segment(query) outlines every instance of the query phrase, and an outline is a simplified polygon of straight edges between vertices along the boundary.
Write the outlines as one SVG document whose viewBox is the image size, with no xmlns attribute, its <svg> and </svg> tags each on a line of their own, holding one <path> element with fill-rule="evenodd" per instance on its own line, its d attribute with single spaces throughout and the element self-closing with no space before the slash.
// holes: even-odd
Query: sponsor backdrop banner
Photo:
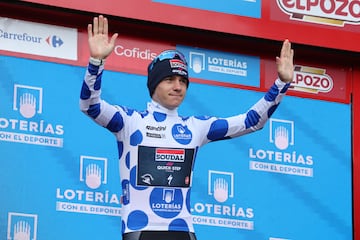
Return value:
<svg viewBox="0 0 360 240">
<path fill-rule="evenodd" d="M 68 28 L 19 20 L 0 17 L 0 37 L 1 41 L 0 50 L 4 50 L 23 53 L 32 54 L 43 56 L 59 58 L 71 60 L 77 60 L 77 45 L 78 41 L 77 36 L 77 29 L 73 28 Z"/>
<path fill-rule="evenodd" d="M 22 0 L 24 1 L 85 11 L 101 14 L 117 16 L 188 27 L 255 37 L 277 40 L 281 41 L 288 37 L 292 42 L 324 47 L 360 52 L 360 37 L 359 33 L 360 29 L 360 1 L 356 0 L 275 0 L 271 1 L 251 0 L 228 0 L 225 5 L 223 1 L 209 1 L 201 0 L 196 1 L 184 0 L 180 1 L 170 0 L 139 0 L 135 1 L 117 0 L 104 0 L 100 2 L 96 0 L 81 1 L 65 0 Z M 333 32 L 337 33 L 335 38 Z"/>
<path fill-rule="evenodd" d="M 235 139 L 211 143 L 201 148 L 195 166 L 191 206 L 198 240 L 213 239 L 316 240 L 320 239 L 347 240 L 352 238 L 351 153 L 350 104 L 286 96 L 279 108 L 261 131 Z M 78 106 L 80 90 L 86 67 L 69 65 L 5 56 L 0 56 L 0 69 L 2 73 L 0 84 L 0 160 L 1 164 L 0 185 L 0 238 L 9 240 L 22 239 L 119 239 L 121 228 L 121 197 L 116 143 L 112 134 L 98 125 L 81 113 Z M 262 92 L 192 82 L 184 103 L 180 110 L 181 115 L 198 115 L 231 116 L 245 111 L 262 96 Z M 198 73 L 204 78 L 233 81 L 250 86 L 259 86 L 259 60 L 255 57 L 236 55 L 222 55 L 214 51 L 203 51 L 207 56 L 205 64 L 201 59 L 202 55 L 194 56 L 191 66 L 191 75 Z M 103 77 L 103 97 L 109 102 L 143 110 L 149 100 L 145 76 L 107 70 Z M 221 56 L 233 60 L 232 64 L 217 64 Z M 177 46 L 182 50 L 187 51 L 187 46 Z M 214 66 L 209 66 L 210 59 Z"/>
</svg>

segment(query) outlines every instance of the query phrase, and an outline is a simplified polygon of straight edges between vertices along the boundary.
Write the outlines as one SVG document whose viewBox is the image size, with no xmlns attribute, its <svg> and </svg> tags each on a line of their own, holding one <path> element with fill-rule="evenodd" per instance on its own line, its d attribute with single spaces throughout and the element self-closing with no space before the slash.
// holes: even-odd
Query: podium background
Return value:
<svg viewBox="0 0 360 240">
<path fill-rule="evenodd" d="M 120 239 L 120 224 L 119 207 L 120 191 L 116 142 L 112 135 L 82 114 L 78 108 L 79 94 L 85 68 L 13 57 L 0 56 L 0 64 L 3 75 L 0 86 L 1 103 L 0 108 L 0 146 L 1 158 L 0 193 L 2 197 L 0 212 L 0 235 L 2 239 L 11 239 L 20 234 L 30 234 L 31 239 Z M 287 95 L 270 120 L 288 129 L 287 123 L 293 124 L 293 144 L 284 150 L 278 149 L 271 140 L 271 131 L 269 122 L 262 131 L 235 139 L 207 144 L 201 149 L 197 159 L 193 181 L 192 204 L 196 230 L 199 239 L 315 239 L 352 239 L 351 167 L 350 144 L 350 105 L 295 97 Z M 183 115 L 194 114 L 203 114 L 219 116 L 230 116 L 244 111 L 265 94 L 260 92 L 191 83 L 185 102 L 180 111 Z M 103 78 L 103 98 L 112 103 L 118 103 L 143 110 L 149 98 L 146 87 L 146 78 L 142 76 L 110 71 L 105 71 Z M 36 98 L 36 110 L 42 104 L 42 112 L 26 119 L 14 106 L 24 104 L 19 97 L 22 91 L 30 93 Z M 296 154 L 296 159 L 311 157 L 313 164 L 293 163 L 254 157 L 255 151 L 273 151 L 279 154 Z M 223 176 L 229 183 L 228 199 L 222 203 L 218 202 L 208 190 L 216 174 Z M 92 190 L 86 183 L 85 165 L 95 161 L 102 168 L 101 185 Z M 312 177 L 287 174 L 280 170 L 280 164 L 293 168 L 305 167 L 314 172 Z M 250 168 L 252 161 L 264 164 L 273 164 L 277 166 L 277 172 L 255 170 Z M 42 141 L 35 138 L 42 139 L 53 137 L 63 141 L 63 146 L 37 145 Z M 31 122 L 48 127 L 46 132 L 31 130 Z M 236 209 L 233 217 L 221 211 L 225 206 Z M 31 229 L 13 227 L 22 222 Z M 62 126 L 59 134 L 49 129 Z M 103 201 L 96 201 L 96 193 L 101 194 Z"/>
</svg>

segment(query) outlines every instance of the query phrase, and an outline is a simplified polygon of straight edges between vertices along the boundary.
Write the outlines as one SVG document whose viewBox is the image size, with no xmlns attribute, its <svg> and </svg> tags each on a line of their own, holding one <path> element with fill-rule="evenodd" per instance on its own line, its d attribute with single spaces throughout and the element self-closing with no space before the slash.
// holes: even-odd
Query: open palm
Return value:
<svg viewBox="0 0 360 240">
<path fill-rule="evenodd" d="M 111 38 L 109 40 L 108 31 L 108 22 L 107 18 L 101 15 L 98 17 L 94 17 L 93 22 L 93 24 L 89 24 L 88 27 L 88 39 L 90 54 L 91 57 L 98 59 L 104 59 L 110 55 L 113 50 L 115 45 L 115 41 L 118 35 L 117 33 L 113 34 Z"/>
</svg>

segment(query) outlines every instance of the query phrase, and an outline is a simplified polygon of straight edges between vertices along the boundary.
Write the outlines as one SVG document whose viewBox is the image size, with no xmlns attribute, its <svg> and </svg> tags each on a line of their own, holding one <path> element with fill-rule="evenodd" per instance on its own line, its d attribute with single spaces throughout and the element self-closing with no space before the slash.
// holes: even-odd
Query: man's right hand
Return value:
<svg viewBox="0 0 360 240">
<path fill-rule="evenodd" d="M 101 15 L 98 16 L 100 17 L 94 17 L 93 20 L 93 24 L 88 24 L 88 39 L 90 54 L 91 57 L 102 60 L 109 56 L 112 52 L 114 48 L 115 44 L 115 41 L 118 35 L 118 33 L 113 34 L 109 41 L 108 30 L 108 22 L 107 18 Z"/>
</svg>

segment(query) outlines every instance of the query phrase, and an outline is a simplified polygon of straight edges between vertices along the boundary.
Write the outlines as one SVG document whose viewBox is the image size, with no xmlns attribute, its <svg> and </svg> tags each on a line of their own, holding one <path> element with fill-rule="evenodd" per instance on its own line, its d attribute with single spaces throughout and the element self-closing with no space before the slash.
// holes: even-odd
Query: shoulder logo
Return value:
<svg viewBox="0 0 360 240">
<path fill-rule="evenodd" d="M 173 137 L 178 143 L 183 144 L 188 144 L 190 143 L 192 139 L 192 135 L 191 131 L 186 127 L 188 126 L 184 126 L 180 124 L 175 124 L 172 128 L 172 135 Z"/>
</svg>

